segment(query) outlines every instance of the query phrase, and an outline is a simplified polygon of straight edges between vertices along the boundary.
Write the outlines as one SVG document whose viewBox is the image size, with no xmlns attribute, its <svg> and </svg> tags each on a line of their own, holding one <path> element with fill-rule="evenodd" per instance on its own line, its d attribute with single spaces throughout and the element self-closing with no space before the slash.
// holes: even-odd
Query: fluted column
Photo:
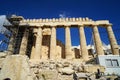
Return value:
<svg viewBox="0 0 120 80">
<path fill-rule="evenodd" d="M 25 29 L 22 39 L 21 43 L 20 50 L 19 54 L 21 55 L 25 55 L 27 50 L 27 45 L 28 41 L 29 31 L 28 29 Z"/>
<path fill-rule="evenodd" d="M 30 54 L 30 59 L 34 59 L 35 50 L 35 46 L 32 46 L 31 55 Z"/>
<path fill-rule="evenodd" d="M 88 60 L 88 52 L 86 42 L 85 34 L 84 30 L 84 26 L 82 24 L 80 27 L 79 25 L 79 29 L 80 39 L 80 44 L 81 48 L 80 46 L 81 50 L 82 57 L 84 60 Z"/>
<path fill-rule="evenodd" d="M 50 59 L 55 59 L 56 57 L 56 28 L 54 27 L 53 26 L 51 30 L 51 34 L 50 47 Z"/>
<path fill-rule="evenodd" d="M 65 28 L 65 47 L 66 59 L 71 59 L 71 40 L 70 29 L 67 25 Z"/>
<path fill-rule="evenodd" d="M 94 25 L 93 28 L 94 41 L 95 42 L 96 52 L 98 55 L 104 55 L 104 53 L 101 40 L 100 37 L 98 29 L 96 25 Z"/>
<path fill-rule="evenodd" d="M 115 55 L 119 55 L 119 48 L 116 40 L 112 29 L 111 25 L 108 25 L 107 28 L 108 35 L 111 46 L 112 53 Z"/>
<path fill-rule="evenodd" d="M 12 55 L 14 53 L 15 43 L 15 38 L 17 33 L 17 29 L 15 28 L 11 28 L 10 30 L 12 34 L 10 37 L 8 48 L 8 55 Z"/>
<path fill-rule="evenodd" d="M 33 31 L 33 43 L 31 52 L 30 59 L 34 59 L 35 52 L 35 48 L 36 38 L 36 32 Z"/>
<path fill-rule="evenodd" d="M 8 53 L 9 55 L 13 54 L 14 50 L 14 40 L 15 38 L 13 34 L 12 35 L 10 38 L 8 48 Z"/>
<path fill-rule="evenodd" d="M 42 46 L 42 28 L 40 28 L 42 27 L 38 28 L 36 36 L 35 48 L 35 52 L 33 56 L 34 56 L 34 59 L 41 59 L 42 55 L 41 51 L 42 49 L 41 50 Z"/>
</svg>

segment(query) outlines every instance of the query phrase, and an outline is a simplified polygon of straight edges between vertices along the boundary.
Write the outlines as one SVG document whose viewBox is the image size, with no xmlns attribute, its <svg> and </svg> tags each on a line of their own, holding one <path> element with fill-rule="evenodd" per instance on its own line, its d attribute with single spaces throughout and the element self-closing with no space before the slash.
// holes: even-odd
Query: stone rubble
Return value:
<svg viewBox="0 0 120 80">
<path fill-rule="evenodd" d="M 95 74 L 97 71 L 97 69 L 100 69 L 102 73 L 103 71 L 104 73 L 105 69 L 104 67 L 99 65 L 87 64 L 83 61 L 78 59 L 74 60 L 68 60 L 64 59 L 58 60 L 30 60 L 27 56 L 19 55 L 11 55 L 5 56 L 7 55 L 0 54 L 0 80 L 3 80 L 9 78 L 7 79 L 14 80 L 73 80 L 74 74 L 76 73 L 78 77 L 80 77 L 82 76 L 86 78 L 91 78 L 92 80 L 96 80 L 95 78 Z M 105 78 L 106 77 L 101 77 L 101 79 L 104 78 Z M 104 80 L 106 79 L 102 79 Z"/>
<path fill-rule="evenodd" d="M 56 80 L 57 79 L 55 79 L 52 79 L 56 77 L 58 79 L 57 80 L 68 80 L 73 80 L 73 76 L 74 72 L 79 73 L 86 73 L 84 74 L 88 73 L 97 72 L 97 68 L 101 69 L 105 68 L 104 67 L 97 65 L 99 66 L 95 65 L 96 66 L 98 67 L 96 68 L 93 67 L 93 69 L 90 65 L 84 64 L 86 63 L 79 61 L 81 62 L 78 62 L 79 60 L 76 62 L 76 60 L 63 60 L 65 59 L 57 61 L 52 60 L 38 61 L 36 62 L 35 60 L 31 60 L 29 61 L 31 70 L 33 71 L 36 76 L 35 77 L 37 76 L 38 79 L 35 80 Z"/>
</svg>

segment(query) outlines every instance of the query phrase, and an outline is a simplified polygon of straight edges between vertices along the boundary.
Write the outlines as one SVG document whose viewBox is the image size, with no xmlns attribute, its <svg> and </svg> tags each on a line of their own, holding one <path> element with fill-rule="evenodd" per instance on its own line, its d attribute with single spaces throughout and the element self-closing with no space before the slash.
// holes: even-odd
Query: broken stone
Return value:
<svg viewBox="0 0 120 80">
<path fill-rule="evenodd" d="M 4 58 L 8 55 L 6 53 L 2 52 L 0 52 L 0 58 Z"/>
<path fill-rule="evenodd" d="M 37 68 L 33 68 L 33 72 L 36 74 L 40 73 L 39 72 L 39 69 Z"/>
<path fill-rule="evenodd" d="M 74 73 L 74 69 L 73 71 L 70 67 L 66 67 L 61 69 L 62 74 L 70 75 Z"/>
<path fill-rule="evenodd" d="M 64 62 L 63 65 L 63 67 L 69 67 L 70 63 L 68 62 Z"/>
<path fill-rule="evenodd" d="M 63 68 L 63 65 L 61 64 L 56 64 L 56 67 L 61 68 Z"/>
<path fill-rule="evenodd" d="M 74 65 L 73 68 L 74 69 L 72 70 L 79 71 L 79 67 L 76 65 Z"/>
<path fill-rule="evenodd" d="M 50 64 L 49 66 L 51 70 L 53 69 L 57 69 L 56 68 L 55 64 Z"/>
<path fill-rule="evenodd" d="M 58 71 L 52 70 L 41 70 L 39 74 L 40 75 L 38 75 L 40 80 L 57 80 L 58 73 L 56 72 Z"/>
<path fill-rule="evenodd" d="M 79 66 L 78 68 L 78 72 L 84 72 L 85 71 L 83 66 Z"/>
<path fill-rule="evenodd" d="M 28 57 L 27 56 L 17 55 L 10 55 L 9 57 L 8 55 L 2 63 L 3 66 L 2 67 L 0 75 L 0 80 L 5 80 L 3 79 L 9 78 L 11 80 L 33 80 L 32 72 L 30 70 L 28 62 Z"/>
</svg>

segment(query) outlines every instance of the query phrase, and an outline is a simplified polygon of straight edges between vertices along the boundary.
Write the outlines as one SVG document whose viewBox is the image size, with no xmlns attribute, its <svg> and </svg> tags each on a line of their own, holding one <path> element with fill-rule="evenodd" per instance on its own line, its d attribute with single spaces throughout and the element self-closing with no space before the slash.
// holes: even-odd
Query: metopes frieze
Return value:
<svg viewBox="0 0 120 80">
<path fill-rule="evenodd" d="M 22 25 L 37 26 L 69 26 L 67 25 L 71 26 L 74 25 L 72 26 L 77 25 L 92 26 L 93 25 L 103 26 L 110 25 L 109 21 L 107 20 L 103 20 L 93 21 L 92 19 L 86 18 L 55 18 L 51 19 L 25 19 L 21 20 L 19 25 L 21 25 L 22 27 Z"/>
</svg>

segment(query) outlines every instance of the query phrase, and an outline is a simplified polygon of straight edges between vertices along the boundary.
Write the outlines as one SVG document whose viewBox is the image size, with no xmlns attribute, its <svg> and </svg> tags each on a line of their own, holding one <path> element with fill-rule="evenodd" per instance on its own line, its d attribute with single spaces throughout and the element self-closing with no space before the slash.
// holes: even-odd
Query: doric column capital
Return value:
<svg viewBox="0 0 120 80">
<path fill-rule="evenodd" d="M 65 29 L 67 27 L 69 27 L 70 29 L 71 25 L 64 25 Z"/>
<path fill-rule="evenodd" d="M 94 27 L 98 26 L 98 24 L 93 24 L 90 26 Z"/>
<path fill-rule="evenodd" d="M 84 27 L 86 25 L 82 24 L 79 24 L 78 27 Z"/>
<path fill-rule="evenodd" d="M 56 28 L 58 26 L 51 26 L 51 28 Z"/>
<path fill-rule="evenodd" d="M 112 27 L 112 26 L 111 22 L 110 24 L 106 25 L 108 27 Z"/>
</svg>

